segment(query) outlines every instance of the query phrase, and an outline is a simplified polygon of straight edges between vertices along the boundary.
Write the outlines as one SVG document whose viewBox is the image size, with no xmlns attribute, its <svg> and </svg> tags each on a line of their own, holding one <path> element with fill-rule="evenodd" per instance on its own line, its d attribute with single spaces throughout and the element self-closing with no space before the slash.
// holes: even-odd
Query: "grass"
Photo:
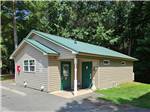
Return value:
<svg viewBox="0 0 150 112">
<path fill-rule="evenodd" d="M 105 95 L 100 98 L 107 100 L 108 100 L 116 104 L 129 104 L 134 106 L 146 108 L 150 108 L 150 84 L 146 84 L 133 82 L 134 83 L 128 83 L 117 86 L 119 87 L 110 88 L 112 89 L 100 90 L 95 91 L 100 94 L 101 94 Z"/>
<path fill-rule="evenodd" d="M 7 75 L 0 76 L 0 80 L 2 81 L 7 80 L 14 79 L 14 75 L 13 75 L 5 74 Z"/>
</svg>

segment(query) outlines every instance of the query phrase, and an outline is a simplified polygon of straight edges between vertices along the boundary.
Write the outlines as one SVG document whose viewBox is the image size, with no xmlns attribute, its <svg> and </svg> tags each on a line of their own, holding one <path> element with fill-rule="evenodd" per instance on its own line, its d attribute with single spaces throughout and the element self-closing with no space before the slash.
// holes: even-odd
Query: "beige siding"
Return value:
<svg viewBox="0 0 150 112">
<path fill-rule="evenodd" d="M 134 80 L 133 71 L 133 62 L 126 61 L 126 65 L 121 65 L 121 61 L 124 61 L 120 59 L 116 59 L 102 58 L 98 57 L 82 56 L 78 56 L 79 63 L 78 72 L 78 78 L 79 76 L 78 80 L 80 81 L 82 87 L 82 65 L 81 63 L 85 61 L 91 61 L 92 63 L 92 74 L 93 78 L 92 80 L 93 84 L 97 87 L 96 88 L 104 89 L 102 88 L 110 88 L 119 84 L 127 82 L 130 82 Z M 104 67 L 103 63 L 103 60 L 106 60 L 109 59 L 111 64 L 106 66 L 106 64 Z"/>
<path fill-rule="evenodd" d="M 93 78 L 92 82 L 95 87 L 97 88 L 98 86 L 97 85 L 99 81 L 98 79 L 97 81 L 98 72 L 99 60 L 93 60 L 93 69 L 92 67 L 93 73 L 92 71 Z"/>
<path fill-rule="evenodd" d="M 49 57 L 49 62 L 48 60 L 49 64 L 48 70 L 49 70 L 48 81 L 49 85 L 48 83 L 48 91 L 51 92 L 60 90 L 61 86 L 61 82 L 60 67 L 60 61 L 56 58 L 58 57 Z"/>
<path fill-rule="evenodd" d="M 56 57 L 49 57 L 49 62 L 48 60 L 49 63 L 48 68 L 49 72 L 48 75 L 49 73 L 48 78 L 48 83 L 49 81 L 48 87 L 48 91 L 51 92 L 57 91 L 61 90 L 61 61 L 70 61 L 71 63 L 71 88 L 73 88 L 74 73 L 73 68 L 74 70 L 73 60 L 60 60 Z"/>
<path fill-rule="evenodd" d="M 133 63 L 131 62 L 127 62 L 126 60 L 126 65 L 121 65 L 121 60 L 116 60 L 110 59 L 110 65 L 103 65 L 103 59 L 100 60 L 100 65 L 98 69 L 97 80 L 98 80 L 97 83 L 97 87 L 100 88 L 110 88 L 117 85 L 122 83 L 129 82 L 133 81 L 134 77 L 133 76 Z"/>
<path fill-rule="evenodd" d="M 47 80 L 48 72 L 48 68 L 47 70 L 48 64 L 48 60 L 47 56 L 45 56 L 40 52 L 31 46 L 27 44 L 26 43 L 23 47 L 18 53 L 15 58 L 15 66 L 18 65 L 22 66 L 21 67 L 21 71 L 20 74 L 16 73 L 15 74 L 15 80 L 17 84 L 19 84 L 23 85 L 23 84 L 25 80 L 28 84 L 28 87 L 34 88 L 39 90 L 42 85 L 45 86 L 45 91 L 47 91 L 48 79 Z M 23 69 L 23 61 L 27 59 L 35 59 L 36 63 L 36 72 L 24 72 Z"/>
<path fill-rule="evenodd" d="M 73 55 L 71 51 L 62 47 L 55 44 L 40 37 L 36 35 L 32 38 L 37 41 L 38 41 L 46 46 L 47 46 L 52 49 L 59 53 L 60 53 L 59 59 L 73 59 L 75 55 Z"/>
</svg>

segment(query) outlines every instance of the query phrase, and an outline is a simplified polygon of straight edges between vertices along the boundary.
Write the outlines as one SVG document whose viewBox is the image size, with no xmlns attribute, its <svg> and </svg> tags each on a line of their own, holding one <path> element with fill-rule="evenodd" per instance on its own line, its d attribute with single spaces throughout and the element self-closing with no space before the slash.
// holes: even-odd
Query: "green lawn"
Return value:
<svg viewBox="0 0 150 112">
<path fill-rule="evenodd" d="M 5 74 L 7 75 L 0 76 L 0 79 L 1 81 L 6 80 L 14 79 L 14 75 L 13 75 Z"/>
<path fill-rule="evenodd" d="M 100 94 L 103 94 L 104 96 L 100 98 L 111 101 L 114 103 L 119 104 L 129 104 L 134 106 L 146 108 L 150 108 L 150 84 L 137 83 L 133 82 L 135 83 L 128 83 L 117 86 L 119 87 L 110 88 L 112 89 L 100 90 L 95 91 Z"/>
</svg>

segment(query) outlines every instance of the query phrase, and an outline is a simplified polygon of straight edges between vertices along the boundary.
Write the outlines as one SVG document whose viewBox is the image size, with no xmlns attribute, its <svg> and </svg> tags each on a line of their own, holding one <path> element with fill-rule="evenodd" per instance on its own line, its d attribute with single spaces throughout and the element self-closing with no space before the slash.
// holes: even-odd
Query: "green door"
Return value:
<svg viewBox="0 0 150 112">
<path fill-rule="evenodd" d="M 82 88 L 90 88 L 92 85 L 92 62 L 82 62 Z"/>
<path fill-rule="evenodd" d="M 71 88 L 71 62 L 66 61 L 62 61 L 64 62 L 61 62 L 61 90 L 70 90 Z"/>
</svg>

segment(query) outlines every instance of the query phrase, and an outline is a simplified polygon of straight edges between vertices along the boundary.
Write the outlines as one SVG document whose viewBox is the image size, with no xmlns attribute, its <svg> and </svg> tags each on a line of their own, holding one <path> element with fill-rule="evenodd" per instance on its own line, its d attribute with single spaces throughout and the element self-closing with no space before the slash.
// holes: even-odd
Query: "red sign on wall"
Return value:
<svg viewBox="0 0 150 112">
<path fill-rule="evenodd" d="M 16 68 L 17 73 L 20 73 L 21 69 L 20 65 L 17 65 Z"/>
</svg>

